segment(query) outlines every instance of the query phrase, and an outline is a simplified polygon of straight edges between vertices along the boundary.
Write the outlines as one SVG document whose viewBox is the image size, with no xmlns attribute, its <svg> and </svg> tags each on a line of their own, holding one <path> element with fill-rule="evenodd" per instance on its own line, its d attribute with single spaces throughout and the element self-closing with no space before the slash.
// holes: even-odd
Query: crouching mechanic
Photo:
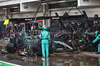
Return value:
<svg viewBox="0 0 100 66">
<path fill-rule="evenodd" d="M 98 31 L 95 32 L 95 37 L 96 37 L 93 41 L 92 43 L 95 43 L 99 40 L 100 41 L 100 32 Z M 98 45 L 98 54 L 100 54 L 100 43 Z"/>
<path fill-rule="evenodd" d="M 43 31 L 41 33 L 39 37 L 42 41 L 41 42 L 42 46 L 41 44 L 42 48 L 42 53 L 43 57 L 42 60 L 45 60 L 45 56 L 47 61 L 49 58 L 48 59 L 49 55 L 49 47 L 50 35 L 48 31 L 47 30 L 47 26 L 45 24 L 43 27 Z M 45 54 L 45 52 L 46 52 L 46 53 Z"/>
</svg>

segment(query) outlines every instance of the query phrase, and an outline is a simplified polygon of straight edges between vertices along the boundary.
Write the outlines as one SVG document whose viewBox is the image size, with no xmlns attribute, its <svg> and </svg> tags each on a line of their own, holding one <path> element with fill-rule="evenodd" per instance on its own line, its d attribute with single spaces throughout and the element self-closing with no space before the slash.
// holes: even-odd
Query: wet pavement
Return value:
<svg viewBox="0 0 100 66">
<path fill-rule="evenodd" d="M 16 54 L 0 54 L 0 60 L 13 63 L 18 64 L 24 66 L 100 66 L 100 57 L 98 56 L 100 56 L 98 53 L 96 57 L 96 55 L 94 56 L 91 55 L 94 53 L 90 53 L 90 55 L 88 52 L 86 56 L 86 52 L 81 52 L 78 54 L 73 54 L 69 52 L 59 52 L 61 53 L 56 53 L 50 54 L 49 60 L 47 61 L 42 61 L 41 59 L 42 57 L 41 56 L 35 57 L 29 57 L 23 56 L 19 56 L 15 53 Z M 0 52 L 2 47 L 0 44 Z"/>
</svg>

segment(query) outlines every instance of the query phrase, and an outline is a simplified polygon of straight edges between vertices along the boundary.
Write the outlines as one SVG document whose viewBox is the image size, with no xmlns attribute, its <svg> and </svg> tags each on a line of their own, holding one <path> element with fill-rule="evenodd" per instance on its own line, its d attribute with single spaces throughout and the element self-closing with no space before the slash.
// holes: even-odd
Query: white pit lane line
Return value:
<svg viewBox="0 0 100 66">
<path fill-rule="evenodd" d="M 3 61 L 0 60 L 0 62 L 6 63 L 9 64 L 16 66 L 22 66 L 20 65 L 19 65 L 7 62 Z"/>
</svg>

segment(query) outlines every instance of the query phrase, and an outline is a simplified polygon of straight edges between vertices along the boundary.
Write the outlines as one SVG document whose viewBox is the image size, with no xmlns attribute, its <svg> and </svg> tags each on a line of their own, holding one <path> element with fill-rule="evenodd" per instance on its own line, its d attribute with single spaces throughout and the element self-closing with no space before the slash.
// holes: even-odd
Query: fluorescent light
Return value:
<svg viewBox="0 0 100 66">
<path fill-rule="evenodd" d="M 2 9 L 6 9 L 8 8 L 4 8 Z"/>
<path fill-rule="evenodd" d="M 17 7 L 10 7 L 13 8 L 20 8 L 16 6 Z"/>
<path fill-rule="evenodd" d="M 43 5 L 48 4 L 46 3 L 40 3 Z"/>
<path fill-rule="evenodd" d="M 61 2 L 67 2 L 65 1 L 58 1 Z"/>
</svg>

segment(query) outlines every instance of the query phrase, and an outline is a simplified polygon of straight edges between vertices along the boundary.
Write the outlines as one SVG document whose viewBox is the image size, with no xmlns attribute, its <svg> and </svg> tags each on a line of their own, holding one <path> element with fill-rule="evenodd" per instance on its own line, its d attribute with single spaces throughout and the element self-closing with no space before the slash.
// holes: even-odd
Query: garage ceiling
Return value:
<svg viewBox="0 0 100 66">
<path fill-rule="evenodd" d="M 54 2 L 65 1 L 71 1 L 69 2 L 74 1 L 78 1 L 76 0 L 42 0 L 40 1 L 50 2 Z"/>
</svg>

